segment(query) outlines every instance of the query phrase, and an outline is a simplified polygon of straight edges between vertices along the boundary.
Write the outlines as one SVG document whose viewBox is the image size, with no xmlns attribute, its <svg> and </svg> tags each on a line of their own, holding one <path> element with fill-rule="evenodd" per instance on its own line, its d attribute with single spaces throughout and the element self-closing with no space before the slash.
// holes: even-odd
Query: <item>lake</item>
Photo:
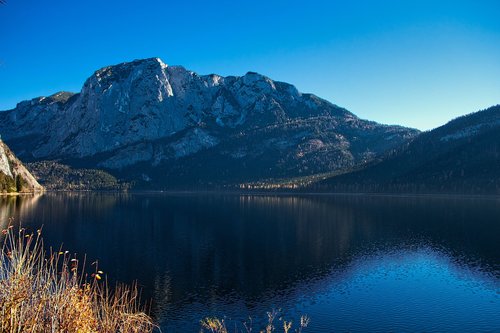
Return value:
<svg viewBox="0 0 500 333">
<path fill-rule="evenodd" d="M 210 194 L 156 194 L 48 193 L 40 196 L 0 197 L 0 227 L 5 228 L 11 216 L 15 224 L 35 230 L 43 226 L 44 244 L 87 256 L 87 263 L 96 259 L 110 281 L 131 282 L 136 280 L 142 288 L 143 298 L 152 300 L 152 314 L 165 332 L 199 332 L 201 319 L 208 316 L 224 317 L 231 331 L 252 316 L 254 331 L 260 330 L 267 311 L 281 309 L 280 316 L 296 323 L 303 313 L 312 318 L 306 332 L 414 332 L 455 332 L 500 331 L 500 198 L 372 196 L 355 195 L 313 196 Z"/>
</svg>

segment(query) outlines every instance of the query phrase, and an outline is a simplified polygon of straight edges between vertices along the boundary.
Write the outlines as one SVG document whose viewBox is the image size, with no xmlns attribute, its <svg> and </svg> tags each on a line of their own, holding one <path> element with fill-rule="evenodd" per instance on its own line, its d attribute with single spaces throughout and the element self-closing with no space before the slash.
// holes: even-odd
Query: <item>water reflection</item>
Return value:
<svg viewBox="0 0 500 333">
<path fill-rule="evenodd" d="M 495 199 L 478 199 L 451 197 L 309 196 L 164 195 L 128 194 L 46 194 L 36 198 L 0 199 L 0 223 L 5 224 L 8 217 L 15 216 L 15 221 L 34 228 L 44 225 L 45 243 L 56 246 L 62 243 L 72 252 L 87 253 L 89 261 L 99 257 L 101 267 L 114 279 L 127 282 L 137 279 L 144 289 L 144 296 L 153 298 L 153 310 L 166 331 L 197 331 L 199 319 L 206 315 L 215 314 L 239 318 L 257 314 L 263 315 L 274 306 L 281 307 L 293 317 L 307 311 L 316 322 L 309 331 L 330 331 L 329 324 L 348 330 L 364 330 L 354 317 L 357 303 L 380 296 L 382 304 L 386 299 L 382 293 L 418 293 L 427 297 L 432 305 L 431 295 L 411 288 L 413 277 L 420 272 L 438 272 L 444 267 L 454 267 L 451 272 L 468 271 L 463 277 L 472 281 L 488 281 L 490 294 L 496 295 L 492 283 L 498 288 L 499 260 L 500 202 Z M 379 318 L 380 323 L 369 329 L 399 330 L 399 326 L 390 327 L 385 324 L 397 323 L 400 317 L 411 321 L 411 306 L 405 311 L 397 311 L 390 316 L 381 315 L 377 308 L 361 307 L 356 318 Z M 393 286 L 379 283 L 391 270 L 379 270 L 385 263 L 403 267 L 406 274 L 390 280 Z M 498 311 L 498 294 L 492 303 L 478 303 L 477 298 L 469 297 L 473 305 L 489 312 L 488 304 Z M 430 263 L 436 270 L 428 270 L 425 265 L 401 265 L 409 258 L 426 258 L 418 264 Z M 458 288 L 459 294 L 448 293 L 444 301 L 460 298 L 471 288 Z M 349 310 L 350 303 L 353 308 L 340 317 L 327 313 L 338 306 Z M 367 289 L 365 296 L 353 297 L 353 290 Z M 440 321 L 452 321 L 458 313 L 452 311 Z M 345 287 L 357 280 L 362 281 L 358 287 Z M 453 281 L 455 273 L 441 278 Z M 355 276 L 375 276 L 367 281 Z M 388 302 L 387 307 L 401 306 Z M 400 279 L 408 283 L 397 285 Z"/>
<path fill-rule="evenodd" d="M 35 194 L 31 195 L 16 195 L 0 196 L 0 228 L 5 229 L 15 216 L 18 219 L 24 219 L 24 217 L 27 213 L 31 212 L 36 208 L 38 200 L 41 198 L 42 194 Z"/>
<path fill-rule="evenodd" d="M 313 312 L 319 320 L 312 328 L 317 331 L 341 331 L 360 332 L 371 331 L 386 332 L 390 331 L 405 332 L 445 332 L 496 331 L 500 330 L 498 282 L 492 273 L 479 271 L 454 258 L 441 250 L 424 245 L 420 247 L 386 249 L 382 252 L 372 253 L 360 256 L 343 269 L 334 271 L 325 278 L 308 282 L 298 288 L 292 297 L 285 299 L 290 305 L 291 313 Z M 299 291 L 304 289 L 308 290 L 307 298 Z"/>
</svg>

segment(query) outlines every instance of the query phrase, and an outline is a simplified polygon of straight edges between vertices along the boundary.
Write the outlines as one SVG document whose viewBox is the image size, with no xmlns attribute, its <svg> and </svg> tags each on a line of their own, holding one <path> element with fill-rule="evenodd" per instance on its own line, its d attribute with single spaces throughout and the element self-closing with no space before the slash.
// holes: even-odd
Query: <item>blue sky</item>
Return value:
<svg viewBox="0 0 500 333">
<path fill-rule="evenodd" d="M 249 71 L 257 71 L 274 79 L 295 84 L 302 92 L 310 92 L 348 109 L 361 117 L 385 123 L 400 124 L 426 130 L 441 125 L 452 118 L 500 103 L 500 1 L 384 1 L 292 1 L 271 0 L 236 1 L 128 1 L 8 0 L 7 4 L 0 7 L 0 110 L 12 108 L 19 101 L 64 90 L 79 91 L 85 79 L 101 67 L 139 58 L 160 57 L 168 64 L 184 66 L 201 74 L 241 75 Z"/>
</svg>

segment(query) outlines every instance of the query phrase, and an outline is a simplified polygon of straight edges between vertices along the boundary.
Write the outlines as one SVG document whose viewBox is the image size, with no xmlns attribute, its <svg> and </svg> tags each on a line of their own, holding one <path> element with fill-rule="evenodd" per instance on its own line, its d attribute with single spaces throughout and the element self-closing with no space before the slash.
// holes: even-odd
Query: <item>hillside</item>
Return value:
<svg viewBox="0 0 500 333">
<path fill-rule="evenodd" d="M 24 166 L 16 157 L 4 143 L 0 139 L 0 194 L 11 193 L 25 193 L 40 192 L 44 190 L 44 189 Z"/>
<path fill-rule="evenodd" d="M 310 189 L 326 191 L 385 192 L 449 193 L 488 194 L 500 194 L 500 105 L 455 119 L 436 129 L 421 134 L 407 145 L 389 155 L 380 161 L 369 164 L 365 169 L 348 174 L 328 178 L 312 185 Z"/>
<path fill-rule="evenodd" d="M 31 172 L 47 190 L 54 191 L 125 191 L 129 189 L 131 184 L 125 183 L 120 181 L 110 174 L 102 170 L 90 169 L 75 169 L 65 165 L 53 161 L 29 162 L 26 166 Z"/>
</svg>

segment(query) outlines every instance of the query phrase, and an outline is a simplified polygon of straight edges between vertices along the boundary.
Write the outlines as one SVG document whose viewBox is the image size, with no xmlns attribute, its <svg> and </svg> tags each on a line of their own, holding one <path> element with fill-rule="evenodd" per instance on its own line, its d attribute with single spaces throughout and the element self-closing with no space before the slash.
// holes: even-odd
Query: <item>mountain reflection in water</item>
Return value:
<svg viewBox="0 0 500 333">
<path fill-rule="evenodd" d="M 54 246 L 64 243 L 64 248 L 88 257 L 92 261 L 97 258 L 110 279 L 127 282 L 138 280 L 145 297 L 153 299 L 153 313 L 162 325 L 163 331 L 199 331 L 199 319 L 209 315 L 215 315 L 239 322 L 251 315 L 256 323 L 272 308 L 281 308 L 285 317 L 296 320 L 304 312 L 312 318 L 308 332 L 353 331 L 464 331 L 500 330 L 499 303 L 500 201 L 495 198 L 359 196 L 291 196 L 120 194 L 48 194 L 37 197 L 0 197 L 0 223 L 5 226 L 10 216 L 15 222 L 34 229 L 43 225 L 45 243 Z"/>
</svg>

